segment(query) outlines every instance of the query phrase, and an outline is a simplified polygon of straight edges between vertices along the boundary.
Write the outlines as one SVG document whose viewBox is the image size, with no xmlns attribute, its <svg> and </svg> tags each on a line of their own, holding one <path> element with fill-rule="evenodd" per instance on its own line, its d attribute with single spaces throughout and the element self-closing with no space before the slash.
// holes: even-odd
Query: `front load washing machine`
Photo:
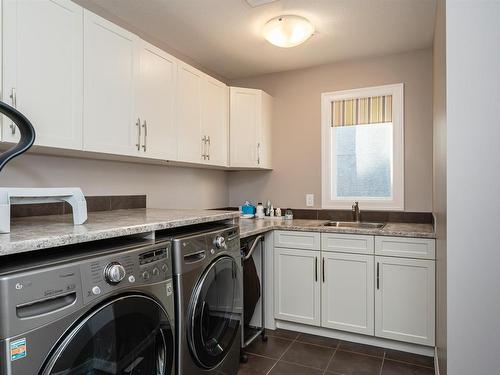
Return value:
<svg viewBox="0 0 500 375">
<path fill-rule="evenodd" d="M 80 246 L 80 250 L 63 249 L 51 255 L 31 255 L 18 259 L 5 259 L 0 269 L 0 375 L 120 374 L 127 375 L 172 375 L 175 367 L 174 312 L 173 289 L 170 262 L 170 243 L 151 245 L 133 243 L 133 240 L 112 240 L 107 248 L 92 249 L 88 246 Z"/>
<path fill-rule="evenodd" d="M 206 375 L 219 374 L 234 375 L 238 372 L 243 303 L 242 296 L 241 259 L 239 241 L 239 229 L 236 225 L 215 227 L 192 233 L 186 233 L 172 239 L 172 252 L 176 305 L 177 375 Z"/>
</svg>

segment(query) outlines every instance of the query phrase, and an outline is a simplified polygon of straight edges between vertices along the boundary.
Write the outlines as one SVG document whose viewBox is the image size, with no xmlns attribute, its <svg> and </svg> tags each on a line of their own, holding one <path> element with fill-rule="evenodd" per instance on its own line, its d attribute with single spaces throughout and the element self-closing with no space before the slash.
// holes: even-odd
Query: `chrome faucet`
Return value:
<svg viewBox="0 0 500 375">
<path fill-rule="evenodd" d="M 356 200 L 352 206 L 352 213 L 353 221 L 358 222 L 360 221 L 360 211 L 358 202 Z"/>
</svg>

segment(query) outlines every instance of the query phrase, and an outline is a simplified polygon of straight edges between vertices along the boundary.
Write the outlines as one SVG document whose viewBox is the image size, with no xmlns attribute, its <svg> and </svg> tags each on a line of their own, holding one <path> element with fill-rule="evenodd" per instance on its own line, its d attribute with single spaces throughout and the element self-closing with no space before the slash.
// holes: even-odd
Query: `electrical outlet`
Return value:
<svg viewBox="0 0 500 375">
<path fill-rule="evenodd" d="M 309 207 L 313 207 L 314 205 L 314 194 L 306 194 L 306 206 Z"/>
</svg>

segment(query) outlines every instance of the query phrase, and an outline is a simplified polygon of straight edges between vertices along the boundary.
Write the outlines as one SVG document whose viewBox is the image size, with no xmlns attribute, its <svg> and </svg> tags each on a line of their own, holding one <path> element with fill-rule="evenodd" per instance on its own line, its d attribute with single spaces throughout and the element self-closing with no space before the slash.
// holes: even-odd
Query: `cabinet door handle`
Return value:
<svg viewBox="0 0 500 375">
<path fill-rule="evenodd" d="M 206 141 L 207 137 L 205 136 L 203 136 L 202 141 L 202 153 L 201 155 L 204 160 L 206 160 Z"/>
<path fill-rule="evenodd" d="M 144 129 L 144 144 L 142 146 L 144 152 L 146 152 L 147 148 L 147 138 L 148 132 L 147 123 L 145 119 L 142 126 Z"/>
<path fill-rule="evenodd" d="M 210 160 L 210 149 L 211 143 L 210 136 L 207 136 L 206 141 L 207 147 L 207 151 L 206 155 L 208 160 Z"/>
<path fill-rule="evenodd" d="M 15 87 L 11 88 L 11 93 L 10 95 L 12 107 L 13 107 L 17 109 L 17 95 Z M 11 123 L 10 126 L 12 135 L 15 135 L 17 126 L 13 123 Z"/>
<path fill-rule="evenodd" d="M 380 275 L 379 266 L 379 262 L 377 262 L 376 277 L 376 287 L 378 291 L 380 287 Z"/>
<path fill-rule="evenodd" d="M 319 281 L 318 280 L 318 259 L 319 258 L 315 257 L 315 282 Z"/>
<path fill-rule="evenodd" d="M 258 142 L 257 145 L 257 164 L 260 165 L 260 142 Z"/>
<path fill-rule="evenodd" d="M 12 106 L 17 109 L 17 97 L 16 90 L 13 86 L 13 88 L 11 88 L 11 93 L 10 95 Z"/>
<path fill-rule="evenodd" d="M 141 129 L 140 118 L 138 118 L 136 124 L 138 131 L 138 136 L 136 146 L 138 151 L 139 150 L 140 152 L 141 142 Z"/>
<path fill-rule="evenodd" d="M 325 281 L 325 259 L 323 256 L 322 261 L 322 280 L 324 284 Z"/>
</svg>

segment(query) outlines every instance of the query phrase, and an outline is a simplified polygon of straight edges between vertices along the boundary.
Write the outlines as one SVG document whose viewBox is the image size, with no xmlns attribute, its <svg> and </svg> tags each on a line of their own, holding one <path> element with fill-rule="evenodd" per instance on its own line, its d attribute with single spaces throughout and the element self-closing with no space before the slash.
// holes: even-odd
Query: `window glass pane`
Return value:
<svg viewBox="0 0 500 375">
<path fill-rule="evenodd" d="M 391 122 L 383 124 L 345 126 L 333 127 L 332 130 L 335 141 L 333 150 L 336 162 L 333 184 L 335 188 L 331 198 L 342 197 L 392 198 L 392 192 L 393 126 Z"/>
</svg>

